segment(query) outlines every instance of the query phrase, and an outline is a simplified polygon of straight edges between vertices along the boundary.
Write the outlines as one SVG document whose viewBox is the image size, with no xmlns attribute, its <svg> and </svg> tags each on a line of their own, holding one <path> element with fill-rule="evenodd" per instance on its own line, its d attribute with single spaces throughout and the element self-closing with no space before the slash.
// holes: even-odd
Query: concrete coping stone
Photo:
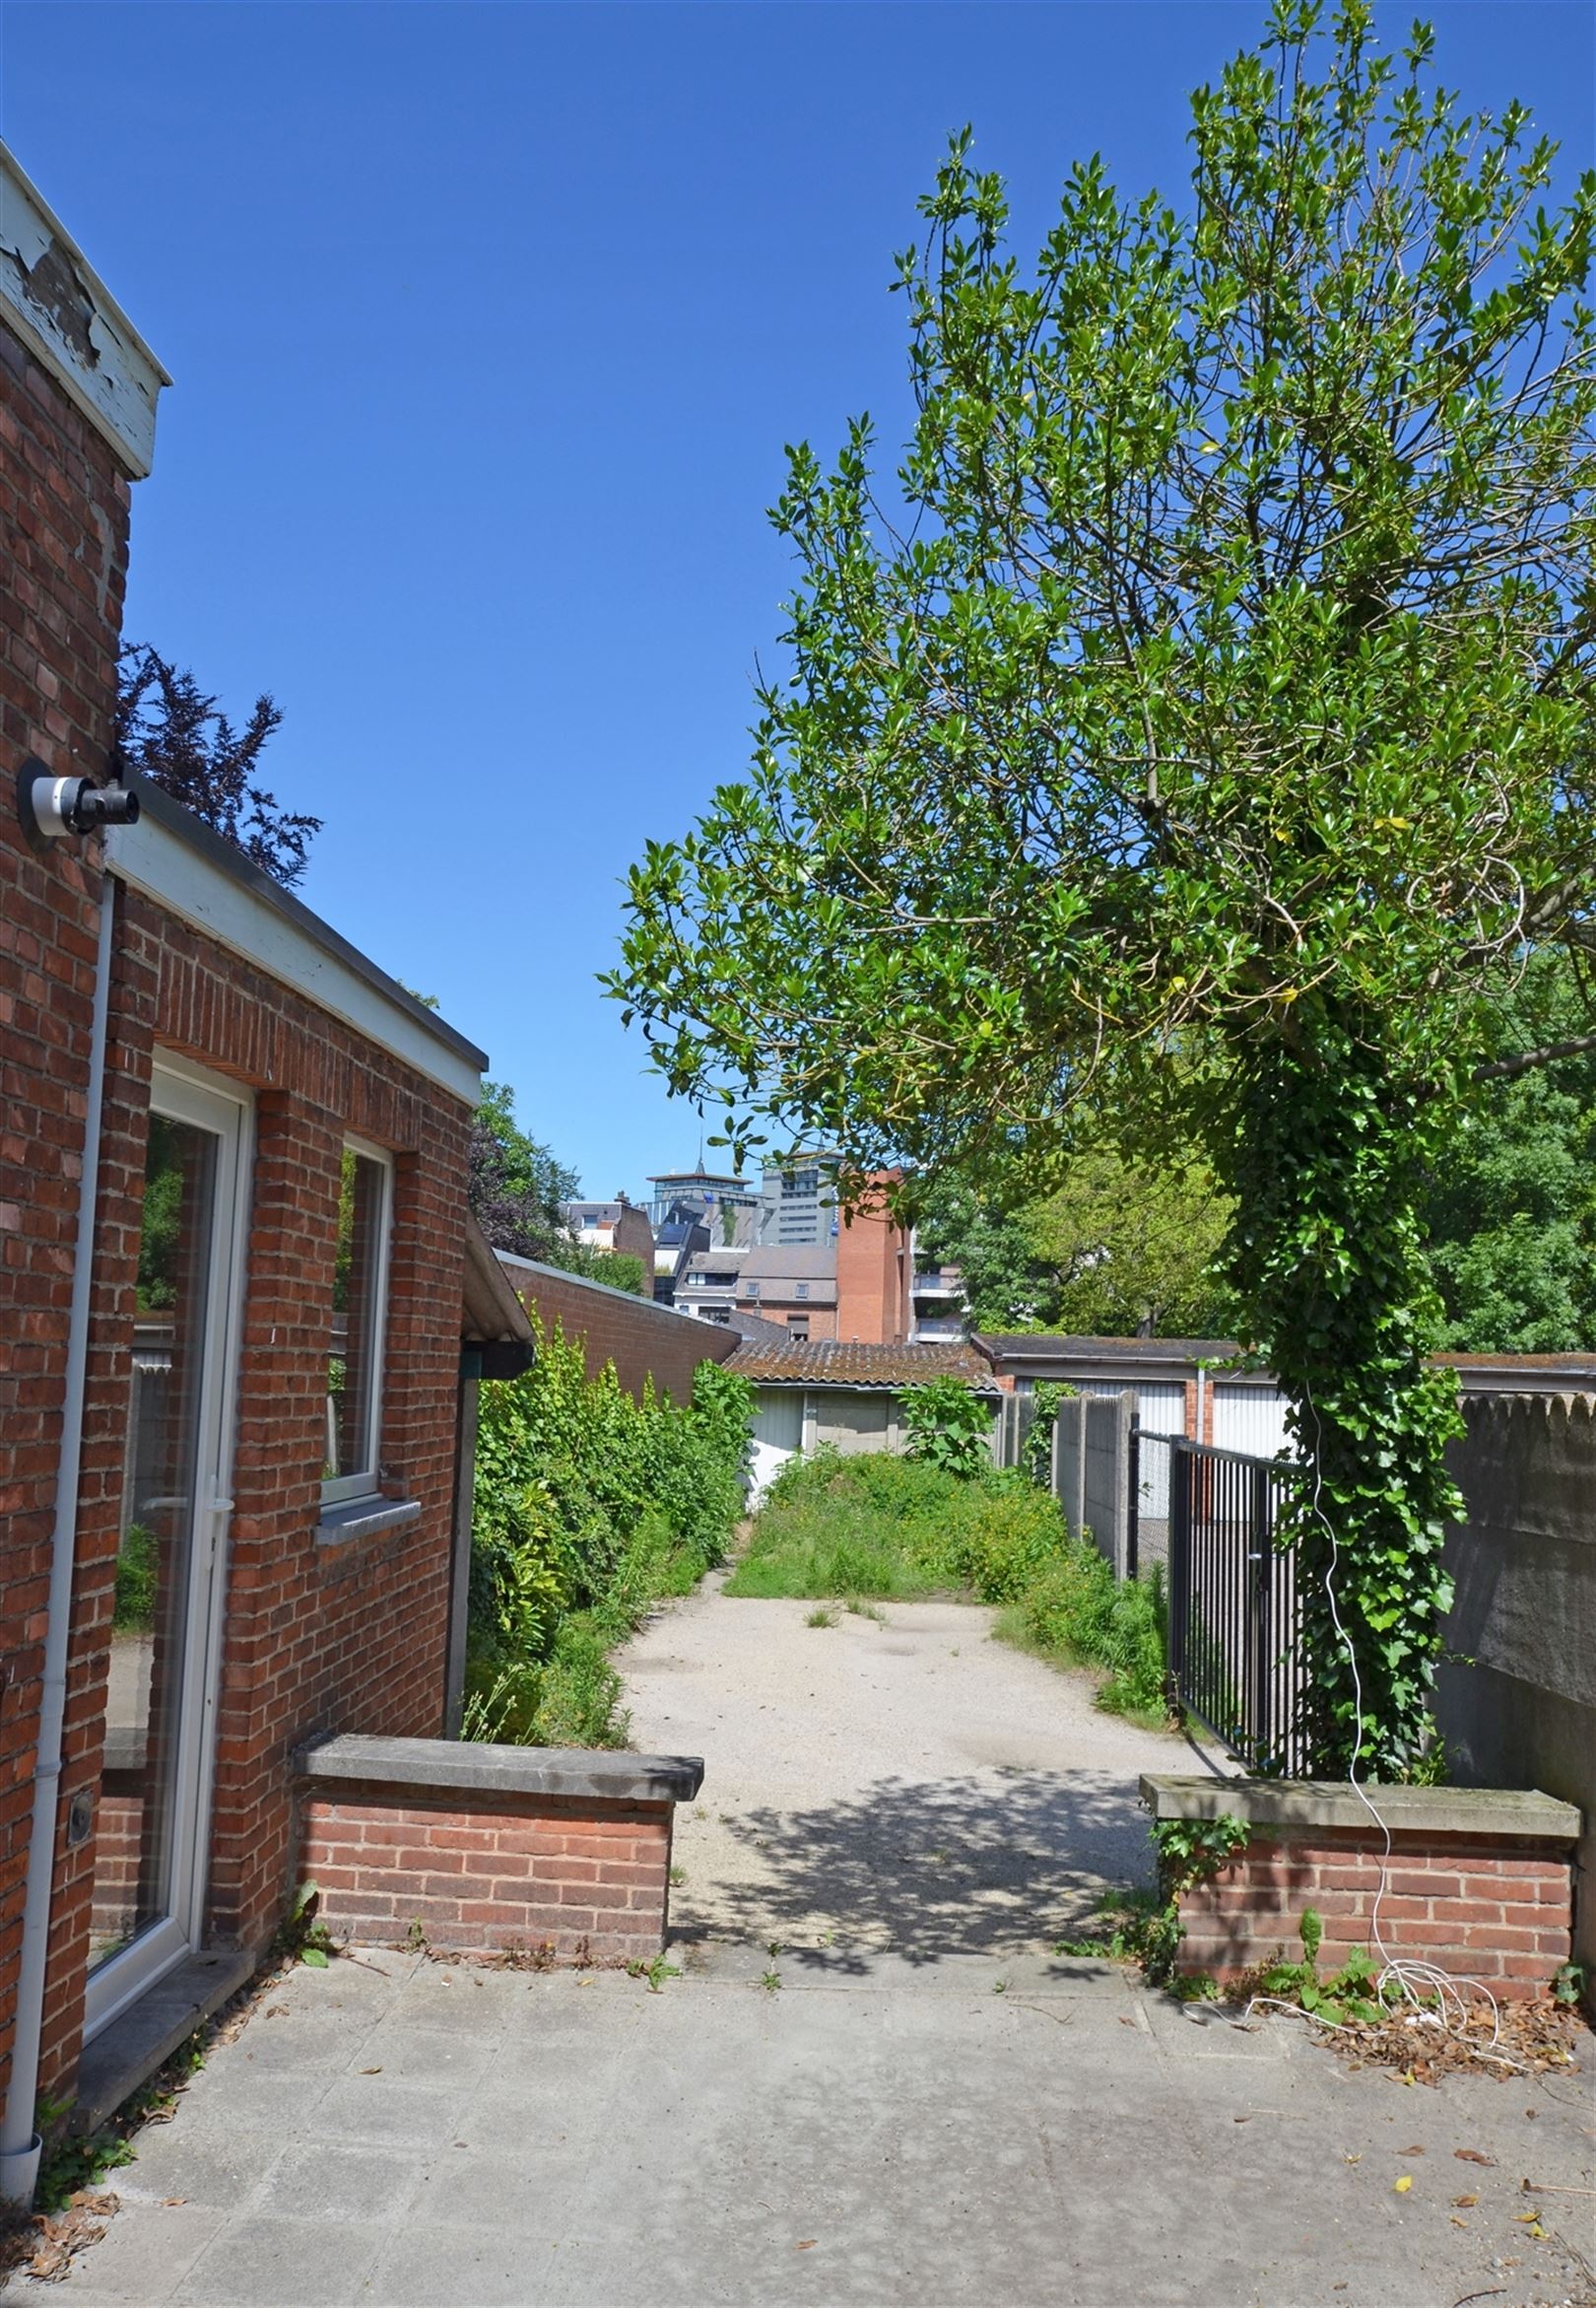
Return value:
<svg viewBox="0 0 1596 2308">
<path fill-rule="evenodd" d="M 295 1766 L 300 1777 L 317 1782 L 369 1782 L 400 1790 L 453 1791 L 505 1799 L 539 1796 L 594 1801 L 650 1802 L 691 1800 L 698 1792 L 705 1772 L 702 1758 L 611 1751 L 504 1745 L 452 1740 L 338 1734 L 299 1749 Z"/>
<path fill-rule="evenodd" d="M 1261 1828 L 1375 1829 L 1367 1804 L 1348 1782 L 1217 1779 L 1209 1776 L 1146 1775 L 1140 1779 L 1140 1796 L 1158 1819 L 1211 1819 L 1228 1815 Z M 1582 1834 L 1579 1808 L 1540 1792 L 1482 1788 L 1367 1784 L 1363 1792 L 1391 1831 L 1574 1842 Z"/>
</svg>

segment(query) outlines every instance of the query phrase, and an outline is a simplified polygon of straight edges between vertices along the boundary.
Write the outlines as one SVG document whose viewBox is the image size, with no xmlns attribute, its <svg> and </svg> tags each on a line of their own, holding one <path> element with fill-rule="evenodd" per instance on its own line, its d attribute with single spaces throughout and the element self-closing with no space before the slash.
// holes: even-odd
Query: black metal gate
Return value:
<svg viewBox="0 0 1596 2308">
<path fill-rule="evenodd" d="M 1169 1451 L 1169 1665 L 1174 1698 L 1253 1772 L 1300 1777 L 1308 1767 L 1301 1726 L 1298 1601 L 1294 1549 L 1276 1542 L 1282 1502 L 1302 1474 L 1291 1464 L 1171 1438 Z"/>
</svg>

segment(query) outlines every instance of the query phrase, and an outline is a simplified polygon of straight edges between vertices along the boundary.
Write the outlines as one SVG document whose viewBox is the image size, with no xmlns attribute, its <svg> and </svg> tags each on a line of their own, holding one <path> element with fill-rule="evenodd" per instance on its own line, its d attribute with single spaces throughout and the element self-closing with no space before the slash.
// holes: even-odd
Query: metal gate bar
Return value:
<svg viewBox="0 0 1596 2308">
<path fill-rule="evenodd" d="M 1282 1502 L 1302 1471 L 1287 1463 L 1170 1438 L 1169 1662 L 1174 1698 L 1249 1769 L 1267 1775 L 1297 1775 L 1306 1769 L 1299 1671 L 1299 1615 L 1294 1549 L 1277 1543 Z"/>
</svg>

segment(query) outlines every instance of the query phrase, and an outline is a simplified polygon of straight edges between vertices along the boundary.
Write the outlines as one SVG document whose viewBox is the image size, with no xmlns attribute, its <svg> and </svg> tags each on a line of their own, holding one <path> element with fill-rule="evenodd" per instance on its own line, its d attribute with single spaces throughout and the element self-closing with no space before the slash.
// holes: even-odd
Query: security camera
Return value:
<svg viewBox="0 0 1596 2308">
<path fill-rule="evenodd" d="M 101 827 L 137 823 L 141 809 L 137 792 L 117 784 L 100 786 L 86 777 L 56 777 L 33 757 L 28 757 L 17 774 L 17 815 L 32 842 L 86 835 Z"/>
</svg>

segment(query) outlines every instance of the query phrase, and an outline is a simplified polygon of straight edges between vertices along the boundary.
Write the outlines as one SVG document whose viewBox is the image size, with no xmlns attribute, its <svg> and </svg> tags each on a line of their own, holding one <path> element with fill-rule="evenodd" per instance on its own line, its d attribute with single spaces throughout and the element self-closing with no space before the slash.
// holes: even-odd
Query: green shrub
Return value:
<svg viewBox="0 0 1596 2308">
<path fill-rule="evenodd" d="M 159 1564 L 159 1540 L 155 1530 L 137 1522 L 131 1524 L 122 1541 L 115 1568 L 112 1623 L 114 1632 L 151 1632 L 154 1626 Z"/>
<path fill-rule="evenodd" d="M 907 1435 L 906 1454 L 911 1460 L 924 1461 L 958 1476 L 974 1477 L 991 1464 L 990 1438 L 991 1413 L 988 1404 L 958 1379 L 948 1375 L 905 1389 L 901 1397 L 901 1417 Z"/>
<path fill-rule="evenodd" d="M 687 1592 L 721 1560 L 743 1507 L 752 1396 L 746 1382 L 707 1362 L 696 1374 L 694 1403 L 680 1410 L 647 1391 L 638 1402 L 622 1391 L 612 1365 L 589 1380 L 581 1347 L 557 1329 L 540 1337 L 537 1361 L 520 1380 L 485 1383 L 481 1392 L 469 1610 L 466 1737 L 521 1743 L 620 1745 L 629 1730 L 619 1707 L 622 1684 L 607 1656 L 661 1595 Z"/>
</svg>

